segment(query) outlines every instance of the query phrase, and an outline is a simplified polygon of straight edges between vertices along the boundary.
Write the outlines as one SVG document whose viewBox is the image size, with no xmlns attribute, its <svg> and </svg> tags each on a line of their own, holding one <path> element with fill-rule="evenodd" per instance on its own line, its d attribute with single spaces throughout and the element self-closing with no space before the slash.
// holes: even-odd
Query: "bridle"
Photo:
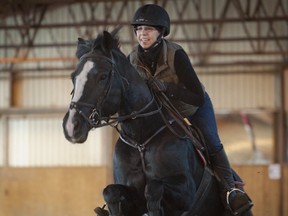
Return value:
<svg viewBox="0 0 288 216">
<path fill-rule="evenodd" d="M 123 79 L 126 83 L 128 81 L 123 77 L 121 75 L 118 71 L 115 63 L 112 56 L 111 59 L 103 55 L 101 55 L 90 52 L 90 53 L 85 54 L 80 58 L 80 62 L 84 60 L 91 59 L 95 60 L 96 59 L 102 59 L 110 63 L 112 67 L 109 78 L 104 90 L 104 94 L 100 97 L 96 104 L 96 105 L 79 101 L 70 103 L 69 109 L 75 109 L 77 113 L 81 115 L 88 123 L 91 128 L 96 128 L 103 127 L 109 125 L 117 128 L 118 123 L 129 119 L 133 119 L 151 116 L 161 111 L 162 106 L 158 106 L 157 110 L 148 111 L 150 112 L 145 112 L 155 101 L 154 95 L 152 98 L 144 107 L 139 110 L 132 111 L 130 114 L 122 116 L 113 116 L 103 117 L 101 114 L 101 109 L 110 92 L 112 85 L 113 79 L 115 78 L 115 74 L 120 76 L 122 84 L 123 89 L 124 87 Z M 92 109 L 90 115 L 86 115 L 81 109 L 81 107 L 87 107 Z M 122 91 L 125 92 L 125 89 Z"/>
</svg>

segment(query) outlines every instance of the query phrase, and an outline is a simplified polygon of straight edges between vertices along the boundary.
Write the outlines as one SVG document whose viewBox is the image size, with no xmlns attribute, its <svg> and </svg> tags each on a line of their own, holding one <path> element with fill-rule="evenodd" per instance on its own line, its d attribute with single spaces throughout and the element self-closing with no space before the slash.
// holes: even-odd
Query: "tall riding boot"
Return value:
<svg viewBox="0 0 288 216">
<path fill-rule="evenodd" d="M 235 187 L 235 183 L 230 165 L 226 154 L 224 149 L 222 149 L 222 150 L 211 156 L 210 157 L 214 171 L 220 180 L 221 187 L 223 188 L 223 194 L 221 194 L 221 197 L 222 203 L 225 199 L 224 203 L 225 207 L 229 209 L 232 213 L 233 215 L 237 215 L 243 212 L 247 211 L 253 206 L 253 202 L 245 192 Z"/>
</svg>

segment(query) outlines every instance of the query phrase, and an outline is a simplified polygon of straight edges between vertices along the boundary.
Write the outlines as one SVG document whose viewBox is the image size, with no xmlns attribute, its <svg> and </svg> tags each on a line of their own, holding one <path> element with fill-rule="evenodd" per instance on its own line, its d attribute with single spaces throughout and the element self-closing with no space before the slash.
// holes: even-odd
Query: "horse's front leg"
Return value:
<svg viewBox="0 0 288 216">
<path fill-rule="evenodd" d="M 119 184 L 111 184 L 106 187 L 103 191 L 103 193 L 104 199 L 108 207 L 109 211 L 109 215 L 114 216 L 142 216 L 141 212 L 138 193 L 136 189 L 136 188 L 123 185 Z"/>
<path fill-rule="evenodd" d="M 147 201 L 147 205 L 148 213 L 149 216 L 164 216 L 163 209 L 162 205 L 161 204 L 163 196 L 164 191 L 164 187 L 162 182 L 157 180 L 152 180 L 146 185 L 145 192 L 145 197 Z"/>
</svg>

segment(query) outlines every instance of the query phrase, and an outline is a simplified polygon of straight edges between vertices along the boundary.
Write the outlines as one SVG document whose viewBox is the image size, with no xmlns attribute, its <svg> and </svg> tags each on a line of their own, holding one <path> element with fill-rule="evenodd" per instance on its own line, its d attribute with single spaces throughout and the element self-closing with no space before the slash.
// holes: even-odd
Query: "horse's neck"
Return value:
<svg viewBox="0 0 288 216">
<path fill-rule="evenodd" d="M 144 82 L 142 86 L 138 84 L 132 84 L 128 92 L 126 92 L 124 101 L 125 101 L 119 114 L 120 115 L 128 115 L 134 112 L 139 112 L 137 111 L 144 110 L 140 113 L 142 116 L 140 117 L 136 117 L 136 118 L 125 121 L 121 124 L 122 129 L 125 133 L 133 138 L 141 140 L 152 135 L 163 123 L 159 114 L 159 113 L 151 115 L 148 114 L 158 109 L 157 105 L 152 94 L 150 92 L 148 88 Z M 146 114 L 147 116 L 142 117 Z"/>
</svg>

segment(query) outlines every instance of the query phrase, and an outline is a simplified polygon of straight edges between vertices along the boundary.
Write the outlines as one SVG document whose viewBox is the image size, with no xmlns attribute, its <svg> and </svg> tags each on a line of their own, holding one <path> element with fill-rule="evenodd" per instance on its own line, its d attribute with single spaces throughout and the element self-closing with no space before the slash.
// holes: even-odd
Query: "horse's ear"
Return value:
<svg viewBox="0 0 288 216">
<path fill-rule="evenodd" d="M 85 43 L 85 40 L 81 38 L 78 38 L 78 44 L 81 43 Z"/>
<path fill-rule="evenodd" d="M 77 48 L 76 53 L 76 57 L 79 59 L 85 54 L 89 52 L 91 49 L 91 42 L 83 39 L 82 38 L 78 38 Z"/>
<path fill-rule="evenodd" d="M 109 32 L 105 31 L 103 31 L 103 35 L 102 48 L 106 53 L 110 53 L 112 49 L 113 44 L 113 40 L 112 36 Z"/>
</svg>

